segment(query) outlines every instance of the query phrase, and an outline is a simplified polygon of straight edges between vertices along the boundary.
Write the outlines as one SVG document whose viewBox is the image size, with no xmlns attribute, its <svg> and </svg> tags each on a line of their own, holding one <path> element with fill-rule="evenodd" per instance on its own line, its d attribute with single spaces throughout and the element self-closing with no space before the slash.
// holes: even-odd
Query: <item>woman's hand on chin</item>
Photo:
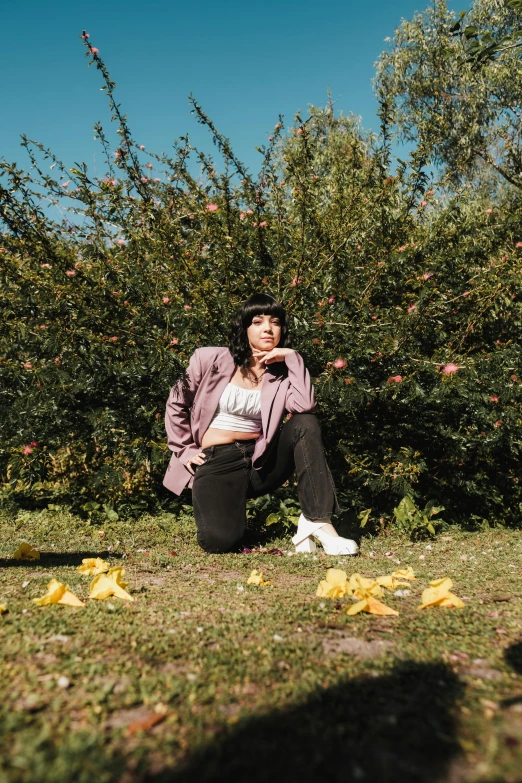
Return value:
<svg viewBox="0 0 522 783">
<path fill-rule="evenodd" d="M 294 349 L 288 348 L 279 348 L 277 347 L 269 351 L 258 351 L 254 349 L 252 352 L 255 357 L 258 361 L 267 365 L 276 362 L 284 361 L 285 356 L 295 352 Z"/>
</svg>

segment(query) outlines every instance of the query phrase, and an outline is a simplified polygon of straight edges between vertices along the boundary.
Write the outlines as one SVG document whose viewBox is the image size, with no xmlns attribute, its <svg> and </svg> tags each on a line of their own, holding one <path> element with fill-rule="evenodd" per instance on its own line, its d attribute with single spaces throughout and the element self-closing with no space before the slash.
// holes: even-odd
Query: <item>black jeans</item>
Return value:
<svg viewBox="0 0 522 783">
<path fill-rule="evenodd" d="M 325 458 L 319 423 L 314 413 L 295 414 L 281 426 L 265 455 L 262 467 L 258 470 L 252 469 L 252 460 L 256 439 L 242 440 L 208 447 L 201 450 L 208 456 L 202 466 L 196 466 L 192 492 L 194 514 L 198 532 L 198 542 L 205 551 L 212 553 L 222 553 L 235 549 L 243 537 L 246 525 L 246 500 L 266 494 L 282 485 L 296 472 L 297 476 L 299 500 L 303 514 L 310 520 L 328 518 L 339 511 L 333 480 Z"/>
</svg>

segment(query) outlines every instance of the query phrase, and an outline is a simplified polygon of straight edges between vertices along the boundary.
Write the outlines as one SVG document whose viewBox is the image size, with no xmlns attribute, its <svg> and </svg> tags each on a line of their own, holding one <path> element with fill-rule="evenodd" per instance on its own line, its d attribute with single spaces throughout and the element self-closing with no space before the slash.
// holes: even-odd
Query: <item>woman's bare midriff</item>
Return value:
<svg viewBox="0 0 522 783">
<path fill-rule="evenodd" d="M 231 443 L 237 440 L 246 440 L 257 439 L 262 434 L 258 432 L 231 431 L 209 427 L 203 436 L 201 443 L 201 448 L 205 448 L 210 446 Z M 235 381 L 235 385 L 239 386 L 242 388 L 248 388 L 242 383 L 240 368 L 237 368 L 228 382 L 231 383 Z M 257 388 L 260 392 L 262 386 L 261 382 Z"/>
<path fill-rule="evenodd" d="M 259 437 L 261 433 L 257 432 L 231 431 L 209 427 L 202 438 L 201 447 L 204 448 L 214 445 L 232 443 L 237 440 L 250 440 Z"/>
</svg>

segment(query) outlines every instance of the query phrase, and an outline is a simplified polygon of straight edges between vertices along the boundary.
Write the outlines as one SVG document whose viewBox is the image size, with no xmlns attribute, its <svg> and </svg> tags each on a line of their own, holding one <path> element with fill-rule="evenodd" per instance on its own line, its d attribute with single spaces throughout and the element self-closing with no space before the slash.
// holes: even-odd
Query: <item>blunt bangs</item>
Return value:
<svg viewBox="0 0 522 783">
<path fill-rule="evenodd" d="M 242 326 L 246 329 L 251 325 L 253 318 L 257 316 L 268 315 L 272 317 L 279 317 L 282 326 L 286 324 L 286 313 L 283 307 L 276 300 L 269 296 L 265 295 L 255 295 L 245 302 L 242 315 Z"/>
<path fill-rule="evenodd" d="M 247 369 L 252 353 L 248 339 L 247 330 L 251 324 L 254 317 L 265 315 L 279 318 L 281 327 L 281 338 L 278 347 L 289 347 L 289 337 L 287 324 L 286 311 L 278 301 L 268 294 L 255 294 L 241 304 L 231 324 L 229 340 L 229 349 L 236 365 Z"/>
</svg>

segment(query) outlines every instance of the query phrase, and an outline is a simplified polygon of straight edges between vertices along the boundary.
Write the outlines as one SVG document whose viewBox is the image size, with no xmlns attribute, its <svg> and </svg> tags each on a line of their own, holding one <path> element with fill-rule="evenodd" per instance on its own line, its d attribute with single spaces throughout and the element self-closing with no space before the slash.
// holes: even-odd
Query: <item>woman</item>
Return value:
<svg viewBox="0 0 522 783">
<path fill-rule="evenodd" d="M 298 493 L 302 511 L 293 541 L 297 552 L 313 552 L 316 546 L 312 538 L 319 541 L 327 554 L 354 555 L 359 549 L 354 541 L 340 537 L 330 522 L 331 515 L 339 510 L 332 478 L 325 459 L 319 424 L 314 413 L 316 404 L 309 374 L 300 355 L 289 347 L 285 310 L 272 296 L 257 293 L 242 304 L 232 325 L 229 347 L 206 347 L 197 349 L 191 357 L 185 378 L 173 387 L 167 401 L 165 421 L 169 447 L 173 452 L 163 484 L 178 496 L 185 486 L 192 487 L 193 505 L 199 544 L 206 552 L 219 553 L 237 549 L 246 529 L 246 499 L 269 493 L 286 482 L 296 471 L 298 482 Z M 293 415 L 283 424 L 285 411 Z"/>
</svg>

